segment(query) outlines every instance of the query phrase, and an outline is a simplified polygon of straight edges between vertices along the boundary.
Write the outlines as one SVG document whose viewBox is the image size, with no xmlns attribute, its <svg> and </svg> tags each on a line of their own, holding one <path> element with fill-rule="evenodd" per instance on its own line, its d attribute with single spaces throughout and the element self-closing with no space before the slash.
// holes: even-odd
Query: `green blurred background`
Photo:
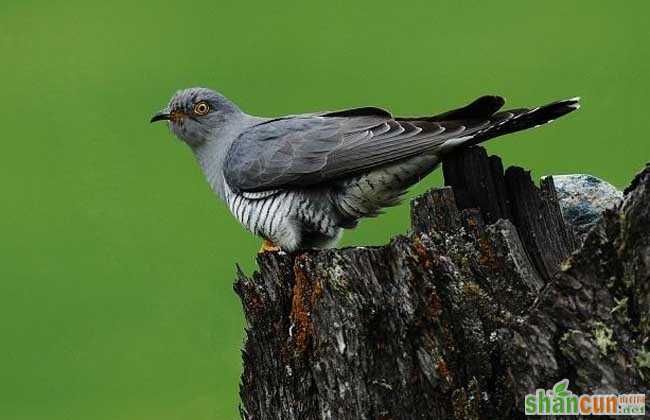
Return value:
<svg viewBox="0 0 650 420">
<path fill-rule="evenodd" d="M 647 101 L 650 60 L 648 48 L 650 2 L 579 2 L 389 1 L 325 2 L 321 5 L 281 1 L 234 2 L 132 1 L 3 1 L 0 7 L 0 68 L 2 140 L 0 171 L 0 419 L 231 419 L 237 416 L 240 357 L 244 323 L 239 301 L 231 289 L 236 261 L 251 273 L 260 241 L 244 231 L 213 196 L 188 149 L 161 125 L 149 126 L 149 116 L 164 105 L 176 89 L 198 85 L 217 88 L 250 113 L 270 115 L 371 104 L 389 108 L 397 114 L 421 114 L 446 110 L 488 93 L 504 94 L 513 106 L 535 105 L 575 95 L 583 96 L 583 109 L 551 125 L 489 143 L 488 150 L 501 154 L 505 163 L 530 167 L 535 175 L 581 172 L 598 175 L 623 188 L 649 157 Z M 390 236 L 407 230 L 408 205 L 403 205 L 345 235 L 343 245 L 385 243 Z M 441 182 L 438 173 L 425 180 L 411 195 Z"/>
</svg>

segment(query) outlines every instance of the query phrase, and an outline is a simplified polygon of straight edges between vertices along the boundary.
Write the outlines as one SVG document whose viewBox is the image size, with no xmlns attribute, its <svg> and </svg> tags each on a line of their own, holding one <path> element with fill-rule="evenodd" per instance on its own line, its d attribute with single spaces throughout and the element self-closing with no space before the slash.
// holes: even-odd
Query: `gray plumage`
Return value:
<svg viewBox="0 0 650 420">
<path fill-rule="evenodd" d="M 499 112 L 505 101 L 497 96 L 484 96 L 464 107 L 434 116 L 397 119 L 384 109 L 369 107 L 330 112 L 295 115 L 276 118 L 265 118 L 248 115 L 220 94 L 205 88 L 192 88 L 176 93 L 167 108 L 155 115 L 151 121 L 169 120 L 171 131 L 192 149 L 211 187 L 241 224 L 249 230 L 288 251 L 304 248 L 333 246 L 340 237 L 342 229 L 355 227 L 359 218 L 376 216 L 383 208 L 397 204 L 406 190 L 433 170 L 447 154 L 458 148 L 476 144 L 491 138 L 547 123 L 579 107 L 578 98 L 560 101 L 533 109 L 516 109 Z"/>
</svg>

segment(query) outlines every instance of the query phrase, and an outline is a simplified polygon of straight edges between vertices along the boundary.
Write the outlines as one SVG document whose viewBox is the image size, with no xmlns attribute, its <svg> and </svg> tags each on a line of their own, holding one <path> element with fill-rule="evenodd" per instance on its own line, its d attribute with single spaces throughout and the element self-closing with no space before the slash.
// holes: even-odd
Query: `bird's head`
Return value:
<svg viewBox="0 0 650 420">
<path fill-rule="evenodd" d="M 218 139 L 223 132 L 229 129 L 229 125 L 241 112 L 239 108 L 221 94 L 206 88 L 190 88 L 176 92 L 166 108 L 156 113 L 149 122 L 167 121 L 172 132 L 180 139 L 192 147 L 196 147 L 211 139 Z"/>
</svg>

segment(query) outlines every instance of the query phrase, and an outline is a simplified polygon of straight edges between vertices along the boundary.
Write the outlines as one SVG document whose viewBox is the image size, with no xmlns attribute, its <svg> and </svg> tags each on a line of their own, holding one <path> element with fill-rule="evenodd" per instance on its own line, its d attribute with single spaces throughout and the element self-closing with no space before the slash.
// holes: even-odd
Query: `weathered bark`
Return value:
<svg viewBox="0 0 650 420">
<path fill-rule="evenodd" d="M 604 215 L 582 244 L 577 244 L 562 218 L 550 177 L 537 188 L 522 168 L 502 169 L 501 161 L 476 146 L 449 160 L 443 167 L 447 187 L 433 190 L 412 201 L 412 233 L 394 238 L 386 246 L 307 251 L 292 255 L 271 252 L 258 256 L 260 271 L 247 278 L 240 270 L 235 289 L 242 299 L 248 325 L 241 390 L 243 419 L 478 419 L 523 418 L 523 396 L 568 377 L 572 392 L 649 392 L 650 366 L 650 166 L 637 175 L 620 206 Z"/>
</svg>

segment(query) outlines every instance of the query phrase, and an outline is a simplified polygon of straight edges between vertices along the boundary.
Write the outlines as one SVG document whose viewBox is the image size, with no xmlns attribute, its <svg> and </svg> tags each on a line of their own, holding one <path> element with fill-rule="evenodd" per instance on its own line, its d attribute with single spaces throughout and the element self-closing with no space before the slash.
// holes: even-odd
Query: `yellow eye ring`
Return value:
<svg viewBox="0 0 650 420">
<path fill-rule="evenodd" d="M 199 116 L 203 116 L 209 113 L 210 109 L 210 108 L 209 104 L 204 101 L 201 101 L 194 105 L 193 112 L 195 114 Z"/>
</svg>

